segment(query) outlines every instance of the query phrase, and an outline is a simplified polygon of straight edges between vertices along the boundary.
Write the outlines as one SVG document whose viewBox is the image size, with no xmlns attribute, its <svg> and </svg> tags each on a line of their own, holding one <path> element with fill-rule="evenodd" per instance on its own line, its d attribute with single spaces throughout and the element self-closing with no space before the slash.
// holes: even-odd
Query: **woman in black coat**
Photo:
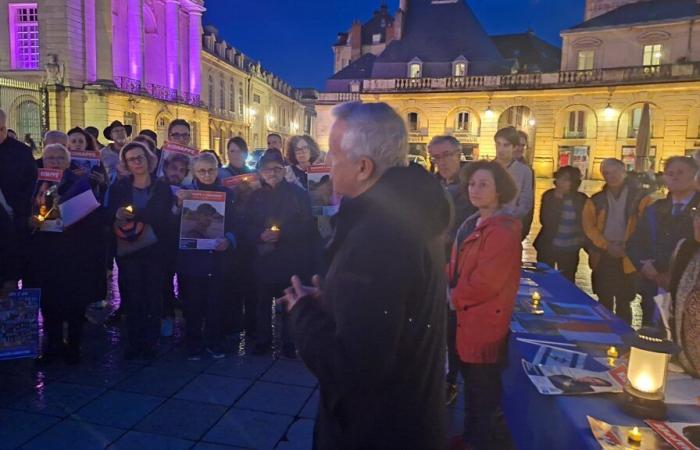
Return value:
<svg viewBox="0 0 700 450">
<path fill-rule="evenodd" d="M 130 175 L 117 181 L 111 189 L 108 208 L 117 238 L 117 263 L 120 273 L 120 285 L 126 289 L 120 294 L 128 296 L 127 307 L 128 348 L 125 353 L 125 359 L 134 359 L 140 356 L 147 360 L 155 358 L 157 341 L 159 337 L 162 305 L 162 289 L 165 272 L 165 260 L 172 254 L 166 249 L 178 227 L 174 207 L 174 200 L 170 187 L 165 181 L 157 179 L 151 175 L 157 163 L 156 157 L 143 143 L 133 142 L 122 148 L 120 155 L 121 164 L 129 171 Z"/>
<path fill-rule="evenodd" d="M 273 298 L 282 297 L 292 275 L 297 274 L 307 281 L 312 274 L 318 239 L 315 223 L 308 194 L 301 188 L 284 180 L 285 169 L 281 157 L 274 153 L 267 153 L 260 159 L 260 172 L 262 180 L 262 188 L 252 193 L 246 205 L 246 213 L 244 233 L 247 241 L 254 244 L 256 248 L 253 264 L 257 284 L 258 304 L 256 317 L 257 329 L 254 354 L 264 354 L 270 349 L 272 342 L 271 317 L 271 305 Z M 287 315 L 282 315 L 282 327 L 283 354 L 288 357 L 295 357 L 296 352 L 289 332 Z"/>
<path fill-rule="evenodd" d="M 30 219 L 30 225 L 34 230 L 30 237 L 31 271 L 24 281 L 24 286 L 41 288 L 41 308 L 44 321 L 45 345 L 38 363 L 42 365 L 49 364 L 62 355 L 68 364 L 77 364 L 80 360 L 80 347 L 86 306 L 104 296 L 107 281 L 101 271 L 104 267 L 104 213 L 101 208 L 94 211 L 78 222 L 60 231 L 44 231 L 41 224 L 50 220 L 39 220 L 39 214 L 52 206 L 56 208 L 69 199 L 92 189 L 94 193 L 99 191 L 98 186 L 90 181 L 89 174 L 79 176 L 70 170 L 70 153 L 60 144 L 52 144 L 43 149 L 44 168 L 64 170 L 64 174 L 54 194 L 47 199 L 37 189 L 34 202 L 34 214 Z M 68 326 L 67 345 L 63 344 L 63 331 L 64 323 Z M 97 200 L 101 201 L 100 195 L 96 195 Z M 48 214 L 47 219 L 54 217 Z"/>
<path fill-rule="evenodd" d="M 574 283 L 579 260 L 580 249 L 584 247 L 585 241 L 582 225 L 582 211 L 588 197 L 584 193 L 578 192 L 581 182 L 581 172 L 577 167 L 566 166 L 559 169 L 555 174 L 555 188 L 543 193 L 540 212 L 540 220 L 542 227 L 534 243 L 538 261 L 558 269 L 565 277 Z"/>
</svg>

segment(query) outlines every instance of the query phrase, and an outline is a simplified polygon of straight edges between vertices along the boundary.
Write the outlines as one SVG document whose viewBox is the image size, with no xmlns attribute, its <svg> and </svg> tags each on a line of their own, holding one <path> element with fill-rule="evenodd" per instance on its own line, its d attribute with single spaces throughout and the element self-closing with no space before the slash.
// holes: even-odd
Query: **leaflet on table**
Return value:
<svg viewBox="0 0 700 450">
<path fill-rule="evenodd" d="M 532 363 L 536 365 L 548 365 L 561 366 L 573 368 L 583 368 L 587 357 L 585 353 L 563 348 L 553 345 L 538 345 L 538 349 L 533 359 Z"/>
<path fill-rule="evenodd" d="M 695 450 L 700 449 L 700 424 L 654 421 L 656 420 L 644 420 L 648 425 L 671 446 L 677 450 Z"/>
<path fill-rule="evenodd" d="M 337 196 L 334 192 L 332 182 L 330 176 L 330 166 L 312 166 L 307 170 L 308 184 L 308 191 L 311 199 L 312 211 L 315 216 L 332 216 L 337 213 L 339 206 L 339 200 Z"/>
<path fill-rule="evenodd" d="M 533 280 L 529 278 L 524 278 L 523 276 L 520 280 L 520 286 L 524 286 L 537 287 L 539 286 L 539 284 Z"/>
<path fill-rule="evenodd" d="M 544 366 L 531 363 L 523 359 L 522 364 L 526 374 L 539 392 L 544 395 L 569 395 L 592 394 L 622 392 L 622 385 L 619 380 L 620 369 L 615 369 L 617 372 L 614 377 L 612 372 L 595 372 L 582 369 L 557 366 Z"/>
<path fill-rule="evenodd" d="M 674 449 L 650 428 L 644 427 L 638 427 L 638 430 L 641 434 L 642 439 L 639 445 L 629 443 L 628 438 L 628 434 L 634 427 L 612 425 L 587 415 L 588 422 L 593 435 L 603 450 L 629 450 L 633 449 L 646 450 L 672 450 Z"/>
<path fill-rule="evenodd" d="M 219 240 L 224 239 L 225 231 L 226 192 L 201 191 L 189 190 L 183 202 L 181 217 L 180 242 L 179 248 L 183 250 L 211 250 L 215 248 Z"/>
<path fill-rule="evenodd" d="M 40 222 L 39 230 L 43 232 L 63 232 L 63 224 L 58 206 L 59 199 L 58 192 L 58 187 L 63 177 L 63 170 L 55 169 L 40 168 L 38 171 L 37 181 L 33 197 L 32 213 Z"/>
<path fill-rule="evenodd" d="M 685 374 L 669 372 L 665 392 L 665 401 L 667 404 L 686 405 L 690 405 L 700 407 L 700 380 Z"/>
<path fill-rule="evenodd" d="M 7 298 L 0 298 L 0 359 L 34 358 L 38 355 L 39 339 L 38 313 L 41 295 L 41 289 L 25 289 L 11 292 Z"/>
<path fill-rule="evenodd" d="M 158 178 L 166 177 L 166 171 L 168 166 L 171 162 L 179 159 L 186 163 L 189 168 L 193 158 L 199 154 L 199 150 L 170 142 L 166 142 L 163 144 L 161 158 L 158 167 L 157 174 Z M 183 184 L 188 184 L 192 178 L 190 174 L 184 180 Z"/>
<path fill-rule="evenodd" d="M 96 151 L 70 151 L 71 157 L 71 163 L 75 166 L 80 169 L 84 169 L 88 173 L 92 172 L 94 168 L 99 168 L 101 163 L 100 152 Z"/>
<path fill-rule="evenodd" d="M 243 195 L 258 189 L 261 187 L 260 179 L 257 173 L 250 173 L 230 177 L 223 179 L 222 182 L 223 186 L 232 191 L 238 196 Z"/>
<path fill-rule="evenodd" d="M 600 315 L 594 307 L 589 305 L 565 303 L 555 302 L 549 299 L 539 301 L 538 309 L 542 312 L 538 315 L 549 316 L 558 316 L 565 317 L 569 319 L 581 319 L 598 320 L 606 318 Z M 527 313 L 532 314 L 533 309 L 531 296 L 519 296 L 516 300 L 515 308 L 514 312 L 519 313 Z"/>
</svg>

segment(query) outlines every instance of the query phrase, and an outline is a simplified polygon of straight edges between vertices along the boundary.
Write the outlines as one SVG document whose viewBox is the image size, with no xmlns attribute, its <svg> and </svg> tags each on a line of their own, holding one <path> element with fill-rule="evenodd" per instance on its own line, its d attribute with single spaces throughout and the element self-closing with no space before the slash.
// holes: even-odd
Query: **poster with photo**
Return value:
<svg viewBox="0 0 700 450">
<path fill-rule="evenodd" d="M 339 200 L 337 196 L 334 192 L 330 174 L 330 166 L 310 166 L 307 172 L 308 180 L 308 191 L 311 199 L 312 211 L 315 216 L 333 216 L 338 212 L 339 204 Z"/>
<path fill-rule="evenodd" d="M 33 216 L 40 222 L 39 230 L 43 232 L 63 232 L 63 225 L 58 204 L 59 203 L 58 188 L 63 176 L 63 171 L 58 169 L 52 169 L 40 168 L 38 171 L 37 181 L 33 197 L 32 212 Z"/>
<path fill-rule="evenodd" d="M 260 179 L 258 173 L 249 173 L 230 177 L 222 179 L 222 185 L 235 193 L 237 197 L 244 197 L 261 187 Z"/>
<path fill-rule="evenodd" d="M 225 232 L 226 192 L 198 191 L 186 191 L 187 196 L 183 202 L 180 231 L 180 243 L 179 248 L 183 250 L 213 250 L 219 240 L 224 239 Z"/>
<path fill-rule="evenodd" d="M 642 439 L 639 445 L 628 443 L 628 437 L 629 433 L 634 427 L 612 425 L 587 415 L 588 422 L 593 435 L 603 450 L 627 450 L 631 449 L 648 450 L 673 450 L 653 429 L 645 427 L 637 427 Z"/>
<path fill-rule="evenodd" d="M 100 167 L 101 161 L 100 156 L 100 152 L 96 151 L 71 151 L 71 161 L 72 165 L 76 168 L 85 170 L 87 173 L 91 173 L 95 169 Z"/>
<path fill-rule="evenodd" d="M 7 298 L 0 298 L 0 360 L 24 358 L 34 358 L 38 355 L 39 341 L 38 313 L 40 304 L 41 289 L 25 289 L 11 292 Z"/>
<path fill-rule="evenodd" d="M 626 366 L 621 366 L 611 371 L 596 372 L 577 368 L 554 365 L 543 366 L 531 363 L 523 359 L 522 364 L 526 374 L 541 395 L 582 395 L 606 393 L 622 393 L 626 370 Z"/>
<path fill-rule="evenodd" d="M 192 148 L 183 146 L 166 141 L 162 148 L 162 152 L 157 171 L 157 177 L 161 178 L 166 175 L 166 171 L 171 162 L 180 161 L 187 162 L 188 167 L 191 167 L 192 159 L 199 154 L 199 150 Z M 190 169 L 190 175 L 188 175 L 183 184 L 188 184 L 192 179 Z"/>
<path fill-rule="evenodd" d="M 672 447 L 677 450 L 696 450 L 700 449 L 700 423 L 684 423 L 666 422 L 651 420 L 644 421 Z"/>
</svg>

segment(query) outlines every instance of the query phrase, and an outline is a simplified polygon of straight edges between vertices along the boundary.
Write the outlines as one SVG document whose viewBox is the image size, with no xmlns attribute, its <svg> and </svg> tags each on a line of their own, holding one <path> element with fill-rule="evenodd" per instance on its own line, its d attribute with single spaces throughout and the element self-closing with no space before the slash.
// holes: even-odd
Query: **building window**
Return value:
<svg viewBox="0 0 700 450">
<path fill-rule="evenodd" d="M 260 95 L 256 94 L 254 94 L 253 97 L 253 102 L 257 104 L 259 104 L 261 103 L 261 99 Z"/>
<path fill-rule="evenodd" d="M 595 52 L 594 50 L 584 50 L 578 52 L 578 64 L 577 68 L 581 71 L 584 70 L 592 70 L 594 66 L 594 62 Z"/>
<path fill-rule="evenodd" d="M 456 117 L 455 130 L 458 132 L 469 132 L 469 122 L 470 116 L 468 112 L 459 112 Z"/>
<path fill-rule="evenodd" d="M 14 116 L 16 119 L 15 126 L 20 136 L 24 136 L 26 134 L 30 134 L 37 140 L 42 134 L 41 118 L 41 109 L 38 103 L 32 100 L 25 100 L 20 103 L 17 108 Z"/>
<path fill-rule="evenodd" d="M 235 112 L 236 108 L 235 95 L 235 86 L 233 80 L 230 81 L 229 92 L 229 110 L 233 112 Z"/>
<path fill-rule="evenodd" d="M 139 133 L 140 129 L 139 122 L 139 117 L 138 113 L 134 112 L 126 111 L 128 112 L 124 112 L 124 124 L 131 126 L 135 135 Z"/>
<path fill-rule="evenodd" d="M 239 115 L 243 115 L 244 113 L 244 94 L 243 83 L 239 81 L 239 86 L 238 107 L 238 111 Z"/>
<path fill-rule="evenodd" d="M 215 105 L 214 94 L 214 84 L 213 77 L 210 75 L 208 78 L 208 99 L 209 105 L 212 109 Z"/>
<path fill-rule="evenodd" d="M 662 44 L 653 44 L 644 46 L 643 61 L 643 66 L 656 66 L 661 64 L 663 49 Z"/>
<path fill-rule="evenodd" d="M 409 66 L 409 78 L 421 78 L 421 64 L 419 63 L 411 63 Z"/>
<path fill-rule="evenodd" d="M 374 33 L 372 37 L 372 42 L 373 44 L 377 44 L 381 43 L 381 34 L 379 33 Z"/>
<path fill-rule="evenodd" d="M 455 63 L 453 67 L 453 75 L 456 77 L 462 77 L 466 76 L 466 63 L 462 62 L 458 62 L 460 63 Z"/>
<path fill-rule="evenodd" d="M 586 112 L 581 110 L 579 111 L 570 111 L 566 130 L 565 131 L 565 138 L 586 138 Z"/>
<path fill-rule="evenodd" d="M 627 138 L 636 138 L 638 134 L 641 122 L 642 112 L 642 108 L 635 108 L 630 112 L 629 117 L 628 129 Z"/>
<path fill-rule="evenodd" d="M 36 3 L 30 4 L 22 3 L 24 4 L 9 4 L 11 63 L 12 70 L 33 70 L 39 68 L 39 36 L 38 11 Z"/>
<path fill-rule="evenodd" d="M 311 135 L 312 127 L 312 117 L 309 115 L 305 115 L 304 132 L 305 134 L 310 135 Z"/>
<path fill-rule="evenodd" d="M 226 94 L 225 90 L 225 86 L 223 78 L 220 79 L 220 83 L 219 89 L 220 87 L 219 98 L 219 109 L 224 110 L 226 109 L 225 100 Z"/>
<path fill-rule="evenodd" d="M 414 112 L 410 112 L 412 113 L 408 113 L 407 117 L 409 132 L 418 132 L 419 130 L 419 117 L 418 113 Z"/>
</svg>

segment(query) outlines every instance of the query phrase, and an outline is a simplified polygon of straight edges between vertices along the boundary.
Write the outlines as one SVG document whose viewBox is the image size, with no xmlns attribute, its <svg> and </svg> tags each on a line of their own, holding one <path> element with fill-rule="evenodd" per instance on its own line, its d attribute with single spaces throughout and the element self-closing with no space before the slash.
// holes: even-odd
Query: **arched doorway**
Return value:
<svg viewBox="0 0 700 450">
<path fill-rule="evenodd" d="M 534 115 L 529 107 L 522 105 L 510 107 L 503 112 L 499 118 L 498 129 L 504 128 L 511 126 L 528 134 L 528 148 L 525 157 L 529 164 L 532 165 L 535 153 L 535 144 L 536 120 Z"/>
<path fill-rule="evenodd" d="M 41 109 L 38 103 L 33 100 L 27 99 L 21 101 L 17 106 L 14 115 L 16 117 L 14 127 L 20 140 L 23 140 L 26 134 L 31 134 L 32 138 L 37 142 L 42 138 Z"/>
</svg>

